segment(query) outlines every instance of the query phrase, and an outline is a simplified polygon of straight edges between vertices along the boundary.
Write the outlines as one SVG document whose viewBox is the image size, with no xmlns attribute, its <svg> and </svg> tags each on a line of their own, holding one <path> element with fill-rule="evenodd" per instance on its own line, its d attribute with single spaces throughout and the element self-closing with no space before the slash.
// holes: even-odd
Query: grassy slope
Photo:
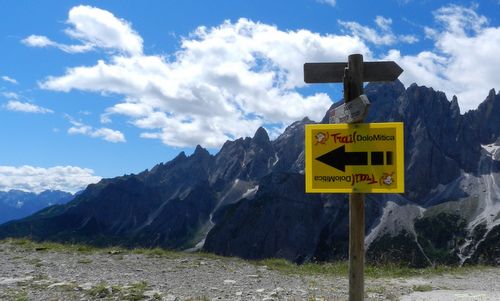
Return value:
<svg viewBox="0 0 500 301">
<path fill-rule="evenodd" d="M 50 242 L 37 242 L 27 239 L 5 239 L 0 241 L 0 245 L 14 245 L 32 251 L 49 251 L 67 253 L 91 253 L 114 254 L 144 254 L 148 256 L 158 256 L 172 258 L 179 258 L 191 256 L 202 257 L 202 258 L 223 260 L 226 258 L 208 253 L 185 253 L 158 248 L 146 249 L 142 248 L 134 249 L 125 249 L 118 247 L 99 248 L 82 244 L 65 244 Z M 466 266 L 462 267 L 441 265 L 432 267 L 418 269 L 400 265 L 392 264 L 382 264 L 380 265 L 366 265 L 365 270 L 365 276 L 369 278 L 397 278 L 424 277 L 436 275 L 451 274 L 461 275 L 487 268 L 484 266 Z M 329 263 L 310 263 L 299 265 L 290 262 L 283 259 L 267 259 L 257 261 L 245 261 L 250 264 L 261 266 L 267 266 L 269 269 L 296 276 L 305 275 L 321 275 L 328 276 L 347 277 L 348 273 L 348 262 L 344 261 Z M 241 262 L 245 262 L 242 258 Z"/>
</svg>

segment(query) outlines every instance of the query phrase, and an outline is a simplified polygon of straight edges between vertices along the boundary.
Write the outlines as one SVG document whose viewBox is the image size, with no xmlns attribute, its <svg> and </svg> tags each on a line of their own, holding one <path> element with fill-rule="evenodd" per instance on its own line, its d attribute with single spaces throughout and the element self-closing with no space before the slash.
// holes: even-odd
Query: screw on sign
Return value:
<svg viewBox="0 0 500 301">
<path fill-rule="evenodd" d="M 334 111 L 334 115 L 343 115 L 336 120 L 333 116 L 332 121 L 353 123 L 362 122 L 367 113 L 369 102 L 365 104 L 363 97 L 359 97 L 363 94 L 363 82 L 386 81 L 395 81 L 403 71 L 394 61 L 372 62 L 363 62 L 363 56 L 359 54 L 353 54 L 348 57 L 348 62 L 318 63 L 304 63 L 304 82 L 309 83 L 332 83 L 343 82 L 344 88 L 344 107 L 338 111 Z M 360 301 L 364 300 L 364 207 L 364 193 L 351 193 L 349 199 L 349 301 Z M 331 166 L 332 170 L 339 169 L 345 169 L 347 165 L 368 165 L 368 151 L 361 151 L 347 150 L 341 146 L 314 159 Z M 327 143 L 327 136 L 331 139 L 329 131 L 322 131 L 322 137 L 310 138 L 312 131 L 306 127 L 306 148 L 306 158 L 307 156 L 307 144 L 316 139 L 317 146 L 321 147 Z M 380 165 L 384 157 L 392 162 L 393 152 L 386 152 L 376 151 L 370 154 L 373 165 Z M 380 179 L 382 183 L 391 185 L 394 177 L 392 173 L 385 173 Z M 307 175 L 307 164 L 306 167 L 306 180 L 312 175 Z M 356 99 L 355 105 L 348 104 Z M 399 188 L 393 192 L 402 192 Z M 335 176 L 341 178 L 343 176 Z"/>
</svg>

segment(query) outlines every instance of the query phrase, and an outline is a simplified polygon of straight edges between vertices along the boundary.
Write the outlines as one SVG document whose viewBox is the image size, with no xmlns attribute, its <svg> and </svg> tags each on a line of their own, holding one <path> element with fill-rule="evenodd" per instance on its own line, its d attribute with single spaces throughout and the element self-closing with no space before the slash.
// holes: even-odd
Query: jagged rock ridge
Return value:
<svg viewBox="0 0 500 301">
<path fill-rule="evenodd" d="M 271 142 L 264 128 L 258 129 L 254 136 L 226 142 L 217 154 L 211 155 L 200 146 L 189 157 L 182 153 L 171 161 L 138 174 L 103 180 L 99 184 L 91 185 L 78 197 L 68 205 L 49 208 L 21 221 L 0 226 L 0 236 L 30 236 L 37 239 L 82 241 L 99 245 L 118 244 L 129 246 L 158 246 L 180 249 L 204 249 L 214 253 L 250 258 L 281 257 L 296 261 L 340 259 L 347 257 L 347 196 L 338 194 L 310 195 L 304 193 L 304 124 L 313 122 L 306 118 L 292 124 L 275 140 Z M 484 262 L 497 264 L 500 257 L 498 246 L 500 212 L 499 179 L 500 96 L 492 90 L 478 109 L 460 115 L 456 97 L 449 101 L 442 92 L 415 85 L 406 88 L 399 82 L 368 85 L 365 91 L 372 103 L 367 121 L 403 121 L 405 125 L 405 141 L 406 193 L 402 195 L 368 195 L 366 215 L 367 255 L 370 260 L 402 261 L 418 267 L 440 262 L 449 263 Z"/>
</svg>

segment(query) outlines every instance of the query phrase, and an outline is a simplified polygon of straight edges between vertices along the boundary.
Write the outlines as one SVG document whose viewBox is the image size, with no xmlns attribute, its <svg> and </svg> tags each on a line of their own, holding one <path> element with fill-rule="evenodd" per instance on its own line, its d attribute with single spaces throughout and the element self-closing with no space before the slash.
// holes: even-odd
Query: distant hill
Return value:
<svg viewBox="0 0 500 301">
<path fill-rule="evenodd" d="M 11 220 L 14 220 L 26 217 L 42 209 L 52 205 L 66 203 L 75 197 L 71 194 L 66 192 L 54 190 L 48 190 L 37 194 L 37 193 L 26 192 L 18 190 L 11 190 L 6 192 L 0 190 L 0 224 L 4 223 Z"/>
<path fill-rule="evenodd" d="M 348 196 L 341 194 L 304 194 L 304 125 L 313 122 L 305 118 L 292 124 L 273 142 L 263 128 L 259 128 L 254 136 L 226 142 L 217 154 L 211 155 L 199 145 L 190 157 L 182 153 L 170 162 L 160 164 L 139 174 L 106 179 L 89 187 L 68 204 L 50 207 L 22 220 L 0 226 L 0 237 L 17 236 L 30 236 L 36 239 L 85 242 L 98 245 L 157 246 L 178 249 L 202 249 L 219 254 L 252 258 L 280 257 L 299 262 L 315 260 L 333 260 L 347 257 L 348 233 Z M 426 266 L 438 263 L 458 264 L 469 263 L 500 264 L 500 95 L 491 90 L 482 104 L 476 109 L 461 115 L 456 97 L 449 101 L 444 94 L 431 88 L 414 85 L 406 88 L 398 81 L 393 83 L 368 84 L 364 90 L 372 103 L 366 122 L 401 121 L 405 123 L 405 143 L 406 193 L 399 195 L 366 195 L 366 247 L 368 260 L 401 262 L 415 266 Z"/>
</svg>

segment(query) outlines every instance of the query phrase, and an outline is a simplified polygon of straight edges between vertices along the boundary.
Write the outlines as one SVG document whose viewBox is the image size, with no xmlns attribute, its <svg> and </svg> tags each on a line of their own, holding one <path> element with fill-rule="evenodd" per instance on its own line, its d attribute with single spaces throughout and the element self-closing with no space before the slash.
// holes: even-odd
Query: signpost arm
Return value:
<svg viewBox="0 0 500 301">
<path fill-rule="evenodd" d="M 351 193 L 349 197 L 349 301 L 364 301 L 364 268 L 365 252 L 364 248 L 365 224 L 365 197 L 364 193 Z M 348 57 L 348 66 L 344 78 L 344 98 L 346 103 L 363 94 L 363 56 L 359 54 L 353 54 Z"/>
</svg>

